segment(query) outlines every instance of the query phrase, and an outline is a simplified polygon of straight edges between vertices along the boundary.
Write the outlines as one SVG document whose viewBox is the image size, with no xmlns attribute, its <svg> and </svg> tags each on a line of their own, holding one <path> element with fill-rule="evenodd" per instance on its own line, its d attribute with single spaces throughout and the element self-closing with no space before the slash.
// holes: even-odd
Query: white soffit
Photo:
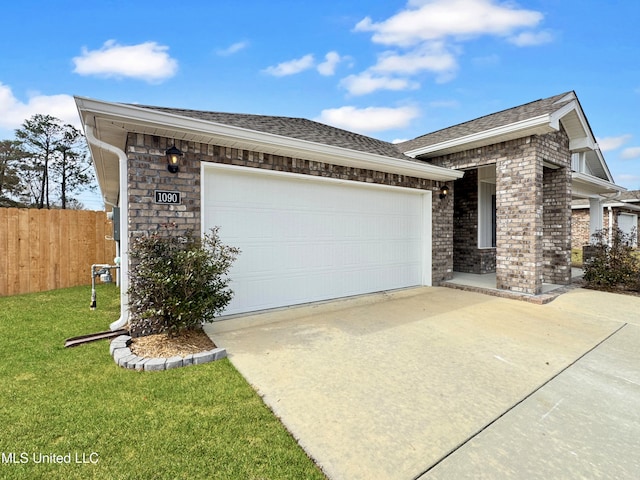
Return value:
<svg viewBox="0 0 640 480">
<path fill-rule="evenodd" d="M 614 194 L 626 191 L 626 188 L 618 186 L 613 183 L 594 176 L 572 171 L 572 190 L 574 196 L 583 196 L 588 198 L 597 195 L 601 195 Z"/>
</svg>

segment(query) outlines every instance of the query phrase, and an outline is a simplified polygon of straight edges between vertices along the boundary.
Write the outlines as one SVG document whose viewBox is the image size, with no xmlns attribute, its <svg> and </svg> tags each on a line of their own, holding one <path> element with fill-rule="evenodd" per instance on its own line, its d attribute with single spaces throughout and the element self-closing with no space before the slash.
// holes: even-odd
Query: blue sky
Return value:
<svg viewBox="0 0 640 480">
<path fill-rule="evenodd" d="M 97 2 L 24 0 L 3 5 L 3 26 L 0 30 L 0 139 L 13 138 L 13 130 L 34 113 L 48 113 L 78 126 L 73 94 L 109 101 L 217 111 L 305 117 L 389 141 L 408 139 L 480 116 L 575 89 L 617 184 L 640 190 L 640 28 L 640 2 L 633 0 L 592 1 L 522 0 L 386 0 L 382 2 L 355 0 L 304 2 L 297 0 L 136 1 L 104 0 Z M 84 201 L 89 208 L 101 208 L 100 201 Z"/>
</svg>

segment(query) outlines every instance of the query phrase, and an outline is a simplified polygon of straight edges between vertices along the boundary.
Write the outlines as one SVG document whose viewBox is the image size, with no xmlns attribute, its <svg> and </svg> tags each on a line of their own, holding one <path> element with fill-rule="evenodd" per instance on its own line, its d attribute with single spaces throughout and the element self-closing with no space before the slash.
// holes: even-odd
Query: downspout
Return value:
<svg viewBox="0 0 640 480">
<path fill-rule="evenodd" d="M 613 228 L 613 214 L 612 207 L 608 205 L 608 215 L 609 219 L 608 234 L 608 246 L 611 247 L 613 242 L 612 240 Z"/>
<path fill-rule="evenodd" d="M 116 258 L 114 259 L 114 263 L 117 263 L 119 266 L 121 262 L 120 243 L 120 240 L 115 242 L 116 246 Z M 118 272 L 116 278 L 116 286 L 120 288 L 120 278 L 121 276 L 118 268 Z M 105 199 L 103 199 L 104 203 L 109 205 L 115 208 L 120 208 L 116 205 L 110 202 Z"/>
<path fill-rule="evenodd" d="M 93 127 L 85 125 L 85 131 L 87 140 L 93 145 L 97 147 L 110 152 L 116 154 L 119 160 L 119 202 L 121 211 L 120 218 L 120 282 L 121 314 L 118 320 L 110 324 L 110 330 L 117 330 L 127 325 L 129 319 L 128 302 L 128 295 L 127 293 L 129 281 L 128 276 L 128 207 L 128 160 L 125 152 L 122 150 L 95 137 Z"/>
</svg>

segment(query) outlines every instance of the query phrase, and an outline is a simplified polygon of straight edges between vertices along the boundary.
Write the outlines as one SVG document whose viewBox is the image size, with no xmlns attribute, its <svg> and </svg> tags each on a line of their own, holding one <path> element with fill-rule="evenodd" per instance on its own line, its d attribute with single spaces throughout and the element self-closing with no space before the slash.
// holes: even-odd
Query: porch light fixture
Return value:
<svg viewBox="0 0 640 480">
<path fill-rule="evenodd" d="M 176 174 L 179 170 L 179 158 L 184 154 L 174 145 L 166 151 L 167 165 L 168 172 Z"/>
<path fill-rule="evenodd" d="M 446 197 L 449 193 L 450 190 L 448 186 L 445 184 L 446 185 L 442 185 L 440 189 L 440 193 L 439 198 L 442 199 L 446 198 Z"/>
</svg>

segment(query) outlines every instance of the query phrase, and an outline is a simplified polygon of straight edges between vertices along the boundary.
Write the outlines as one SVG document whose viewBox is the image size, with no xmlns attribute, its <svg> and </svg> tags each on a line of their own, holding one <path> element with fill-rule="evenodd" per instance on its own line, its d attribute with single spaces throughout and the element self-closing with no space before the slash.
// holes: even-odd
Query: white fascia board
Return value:
<svg viewBox="0 0 640 480">
<path fill-rule="evenodd" d="M 601 193 L 614 193 L 627 191 L 627 189 L 610 182 L 594 176 L 577 172 L 572 172 L 572 181 L 577 184 L 586 186 L 592 189 L 597 190 Z"/>
<path fill-rule="evenodd" d="M 542 127 L 549 124 L 549 115 L 545 114 L 518 122 L 483 131 L 431 145 L 404 152 L 406 156 L 414 157 L 457 147 L 490 139 L 494 137 L 499 137 L 531 129 Z"/>
<path fill-rule="evenodd" d="M 326 158 L 326 162 L 357 168 L 381 171 L 434 180 L 451 181 L 462 177 L 464 173 L 459 171 L 410 160 L 389 157 L 303 140 L 202 120 L 130 105 L 117 104 L 84 98 L 75 97 L 81 111 L 90 111 L 128 124 L 153 126 L 157 128 L 174 130 L 178 132 L 191 132 L 232 139 L 239 143 L 245 143 L 255 146 L 263 145 L 271 150 L 275 147 L 282 149 L 282 154 L 289 152 L 302 154 L 306 152 Z"/>
</svg>

